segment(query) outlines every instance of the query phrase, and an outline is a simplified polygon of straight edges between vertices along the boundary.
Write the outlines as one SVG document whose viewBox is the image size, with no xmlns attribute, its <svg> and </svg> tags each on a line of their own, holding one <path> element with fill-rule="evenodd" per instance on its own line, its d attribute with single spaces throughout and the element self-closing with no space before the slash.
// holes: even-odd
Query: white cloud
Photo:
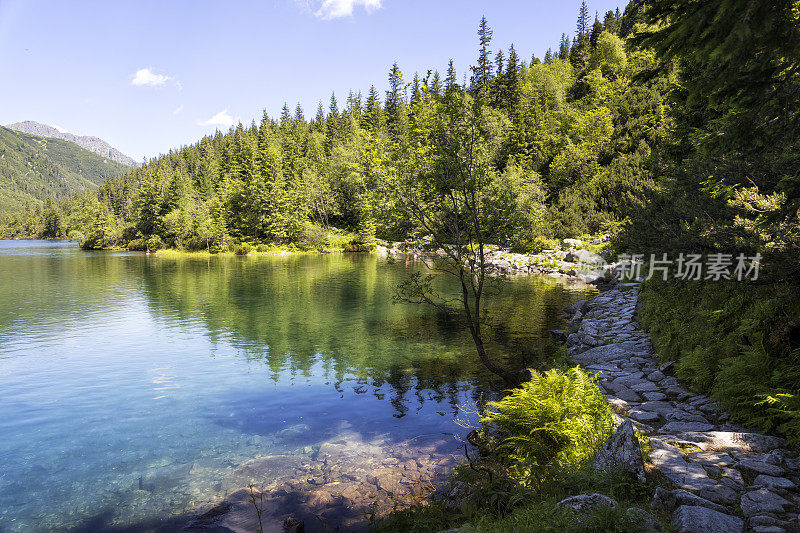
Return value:
<svg viewBox="0 0 800 533">
<path fill-rule="evenodd" d="M 355 7 L 361 6 L 369 13 L 382 7 L 382 0 L 304 0 L 306 1 L 298 0 L 298 3 L 313 11 L 314 15 L 318 18 L 326 20 L 352 16 Z M 314 11 L 312 6 L 320 6 Z"/>
<path fill-rule="evenodd" d="M 173 115 L 177 115 L 183 111 L 184 107 L 184 105 L 182 104 L 172 112 Z"/>
<path fill-rule="evenodd" d="M 132 77 L 132 85 L 137 86 L 146 86 L 155 87 L 164 85 L 168 80 L 173 79 L 168 76 L 154 73 L 150 68 L 144 68 L 136 71 L 136 72 Z"/>
<path fill-rule="evenodd" d="M 234 125 L 235 121 L 233 117 L 228 113 L 228 109 L 226 108 L 210 118 L 204 121 L 200 120 L 197 121 L 197 124 L 201 126 L 223 126 L 228 128 Z"/>
</svg>

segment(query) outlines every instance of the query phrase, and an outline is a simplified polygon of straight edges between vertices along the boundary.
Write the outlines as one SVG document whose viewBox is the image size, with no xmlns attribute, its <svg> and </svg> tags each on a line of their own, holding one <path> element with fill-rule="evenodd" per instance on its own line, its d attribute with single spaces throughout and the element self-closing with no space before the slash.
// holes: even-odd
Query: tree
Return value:
<svg viewBox="0 0 800 533">
<path fill-rule="evenodd" d="M 489 46 L 491 42 L 493 32 L 489 27 L 485 16 L 483 16 L 480 22 L 478 31 L 479 41 L 479 53 L 477 61 L 477 65 L 472 67 L 472 89 L 479 92 L 489 87 L 492 78 L 493 68 Z"/>
<path fill-rule="evenodd" d="M 490 237 L 484 229 L 485 218 L 497 208 L 486 193 L 492 181 L 491 151 L 481 124 L 485 113 L 480 99 L 461 93 L 453 93 L 440 99 L 428 94 L 415 105 L 414 113 L 413 142 L 407 147 L 372 165 L 381 176 L 384 190 L 395 195 L 398 209 L 430 240 L 431 249 L 424 262 L 431 268 L 453 276 L 460 284 L 460 295 L 454 300 L 441 297 L 432 286 L 432 276 L 413 275 L 398 288 L 398 298 L 406 301 L 429 304 L 451 314 L 455 311 L 471 335 L 479 358 L 485 367 L 510 385 L 517 384 L 522 377 L 500 365 L 489 355 L 485 339 L 487 319 L 484 299 L 488 278 L 487 274 L 486 245 Z"/>
<path fill-rule="evenodd" d="M 592 28 L 589 40 L 590 44 L 592 50 L 596 48 L 599 37 L 603 30 L 603 27 L 596 15 Z"/>
<path fill-rule="evenodd" d="M 448 64 L 447 74 L 445 80 L 445 92 L 450 92 L 458 87 L 456 68 L 455 70 L 453 59 L 451 58 Z"/>
<path fill-rule="evenodd" d="M 400 140 L 405 133 L 406 121 L 406 110 L 402 72 L 395 61 L 389 73 L 389 90 L 386 95 L 386 121 L 389 132 L 393 139 Z"/>
<path fill-rule="evenodd" d="M 365 129 L 376 133 L 381 127 L 382 123 L 382 112 L 380 96 L 374 85 L 371 85 L 367 98 L 365 112 L 363 116 Z"/>
</svg>

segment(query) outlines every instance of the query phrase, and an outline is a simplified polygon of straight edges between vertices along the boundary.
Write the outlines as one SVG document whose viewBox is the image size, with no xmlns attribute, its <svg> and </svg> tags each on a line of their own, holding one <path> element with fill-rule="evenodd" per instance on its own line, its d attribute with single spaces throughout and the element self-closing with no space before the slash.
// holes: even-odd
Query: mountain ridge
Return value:
<svg viewBox="0 0 800 533">
<path fill-rule="evenodd" d="M 138 165 L 134 159 L 115 148 L 101 138 L 94 136 L 80 136 L 60 129 L 50 125 L 41 123 L 34 121 L 23 121 L 6 125 L 6 128 L 19 132 L 34 135 L 40 137 L 47 137 L 60 139 L 74 143 L 83 148 L 110 160 L 124 165 L 130 167 L 137 167 Z"/>
<path fill-rule="evenodd" d="M 110 177 L 124 174 L 130 167 L 101 156 L 64 139 L 38 136 L 0 127 L 0 214 L 9 213 L 23 208 L 26 204 L 36 205 L 49 198 L 62 199 L 81 192 L 94 189 Z"/>
</svg>

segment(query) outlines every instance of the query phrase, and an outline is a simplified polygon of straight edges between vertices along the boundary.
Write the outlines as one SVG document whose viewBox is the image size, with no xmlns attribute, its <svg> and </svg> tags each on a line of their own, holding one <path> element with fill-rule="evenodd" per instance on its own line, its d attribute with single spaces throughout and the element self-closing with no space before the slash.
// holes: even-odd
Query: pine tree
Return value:
<svg viewBox="0 0 800 533">
<path fill-rule="evenodd" d="M 576 25 L 576 36 L 573 42 L 573 46 L 570 52 L 570 59 L 575 65 L 585 66 L 588 60 L 588 43 L 590 35 L 588 6 L 584 0 L 582 0 L 579 10 L 578 19 Z"/>
<path fill-rule="evenodd" d="M 496 75 L 498 78 L 503 76 L 504 69 L 505 65 L 505 59 L 504 54 L 502 49 L 497 52 L 495 57 Z"/>
<path fill-rule="evenodd" d="M 562 34 L 559 46 L 559 59 L 567 59 L 569 55 L 569 39 L 564 32 Z"/>
<path fill-rule="evenodd" d="M 296 123 L 299 123 L 305 125 L 305 120 L 304 113 L 302 107 L 300 103 L 297 103 L 295 111 L 295 114 L 294 119 Z"/>
<path fill-rule="evenodd" d="M 553 56 L 552 49 L 548 48 L 548 49 L 545 54 L 544 58 L 544 62 L 545 64 L 549 64 L 553 61 Z"/>
<path fill-rule="evenodd" d="M 403 92 L 403 78 L 402 73 L 396 61 L 392 67 L 389 74 L 389 90 L 386 95 L 386 121 L 389 132 L 395 140 L 399 140 L 405 130 L 405 98 Z"/>
<path fill-rule="evenodd" d="M 288 128 L 291 123 L 292 119 L 290 111 L 287 103 L 285 102 L 282 108 L 280 119 L 280 126 L 284 131 Z"/>
<path fill-rule="evenodd" d="M 592 28 L 590 36 L 590 43 L 592 50 L 596 49 L 599 37 L 603 30 L 603 27 L 596 15 Z"/>
<path fill-rule="evenodd" d="M 492 74 L 493 68 L 492 61 L 490 56 L 491 52 L 489 48 L 491 41 L 493 32 L 489 27 L 485 16 L 483 16 L 480 22 L 478 31 L 479 41 L 479 53 L 476 66 L 472 67 L 472 88 L 477 91 L 482 91 L 488 87 L 492 79 Z"/>
<path fill-rule="evenodd" d="M 442 84 L 438 70 L 434 72 L 429 89 L 430 92 L 435 95 L 440 95 L 442 91 Z"/>
<path fill-rule="evenodd" d="M 374 85 L 371 84 L 367 99 L 364 116 L 364 128 L 376 133 L 380 129 L 382 120 L 382 113 L 380 96 Z"/>
<path fill-rule="evenodd" d="M 452 58 L 449 60 L 447 74 L 445 80 L 445 92 L 450 92 L 458 87 L 456 69 L 455 69 L 453 60 Z"/>
<path fill-rule="evenodd" d="M 603 22 L 603 28 L 607 31 L 613 33 L 617 33 L 618 29 L 617 20 L 613 11 L 609 10 L 605 14 Z"/>
</svg>

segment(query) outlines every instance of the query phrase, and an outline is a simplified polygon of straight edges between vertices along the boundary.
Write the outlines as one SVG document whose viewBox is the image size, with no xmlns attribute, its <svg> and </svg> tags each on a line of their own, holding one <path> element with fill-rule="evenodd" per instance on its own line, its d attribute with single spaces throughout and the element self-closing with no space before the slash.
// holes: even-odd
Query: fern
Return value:
<svg viewBox="0 0 800 533">
<path fill-rule="evenodd" d="M 512 471 L 519 480 L 528 485 L 547 478 L 557 473 L 576 471 L 586 464 L 604 443 L 612 428 L 611 410 L 604 396 L 597 387 L 594 379 L 578 367 L 564 371 L 553 369 L 543 373 L 532 371 L 530 380 L 501 400 L 488 403 L 485 413 L 481 420 L 484 426 L 497 428 L 504 437 L 501 447 L 510 458 Z"/>
</svg>

